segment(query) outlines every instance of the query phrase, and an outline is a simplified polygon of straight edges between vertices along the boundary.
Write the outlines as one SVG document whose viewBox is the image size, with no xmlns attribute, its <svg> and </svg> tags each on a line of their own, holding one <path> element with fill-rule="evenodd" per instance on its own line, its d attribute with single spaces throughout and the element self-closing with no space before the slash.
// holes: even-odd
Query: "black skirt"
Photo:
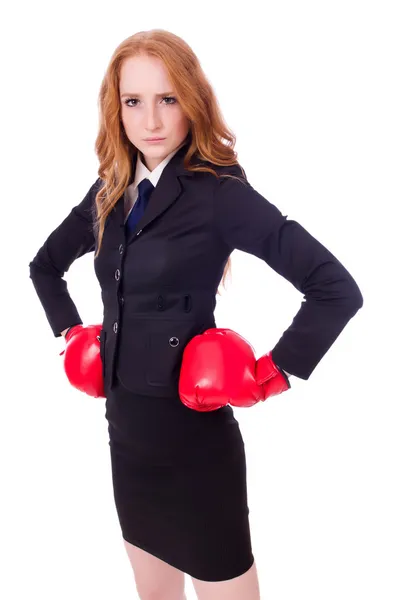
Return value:
<svg viewBox="0 0 397 600">
<path fill-rule="evenodd" d="M 186 407 L 179 399 L 149 397 L 135 394 L 128 390 L 117 380 L 116 385 L 108 392 L 106 403 L 115 505 L 123 538 L 189 575 L 205 581 L 223 581 L 239 576 L 253 565 L 247 496 L 245 449 L 238 422 L 234 416 L 232 407 L 228 406 L 209 412 L 198 412 Z"/>
</svg>

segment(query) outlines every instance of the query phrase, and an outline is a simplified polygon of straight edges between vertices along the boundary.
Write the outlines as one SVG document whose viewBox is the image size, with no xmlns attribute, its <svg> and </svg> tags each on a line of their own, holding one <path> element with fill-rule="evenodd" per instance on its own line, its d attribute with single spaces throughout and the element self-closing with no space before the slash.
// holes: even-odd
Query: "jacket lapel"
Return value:
<svg viewBox="0 0 397 600">
<path fill-rule="evenodd" d="M 153 220 L 157 218 L 169 208 L 180 196 L 183 191 L 179 178 L 185 176 L 191 176 L 194 174 L 185 169 L 183 163 L 188 144 L 184 144 L 165 167 L 156 186 L 151 195 L 146 209 L 141 219 L 131 231 L 126 238 L 128 244 L 138 231 L 149 225 Z M 124 195 L 118 202 L 115 208 L 117 217 L 120 221 L 120 225 L 124 228 Z"/>
</svg>

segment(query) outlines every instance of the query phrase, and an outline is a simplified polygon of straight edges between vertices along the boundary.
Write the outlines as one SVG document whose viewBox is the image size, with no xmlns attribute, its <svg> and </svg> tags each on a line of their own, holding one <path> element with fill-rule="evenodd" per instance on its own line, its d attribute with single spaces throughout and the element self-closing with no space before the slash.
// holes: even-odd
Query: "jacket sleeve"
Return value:
<svg viewBox="0 0 397 600">
<path fill-rule="evenodd" d="M 287 280 L 304 295 L 301 306 L 290 325 L 284 332 L 272 351 L 273 361 L 283 370 L 302 379 L 307 380 L 317 365 L 350 320 L 363 305 L 363 296 L 356 282 L 339 260 L 301 225 L 281 213 L 279 209 L 260 194 L 248 183 L 229 178 L 220 178 L 217 183 L 214 201 L 214 219 L 216 230 L 230 251 L 237 249 L 253 255 L 263 260 L 275 271 Z"/>
<path fill-rule="evenodd" d="M 102 179 L 98 178 L 90 188 L 81 202 L 72 208 L 69 214 L 56 229 L 52 232 L 29 264 L 29 275 L 55 337 L 60 337 L 62 331 L 68 327 L 83 323 L 75 305 L 69 294 L 66 281 L 62 277 L 76 259 L 95 249 L 96 243 L 93 230 L 93 218 L 96 211 L 95 204 L 95 197 Z"/>
</svg>

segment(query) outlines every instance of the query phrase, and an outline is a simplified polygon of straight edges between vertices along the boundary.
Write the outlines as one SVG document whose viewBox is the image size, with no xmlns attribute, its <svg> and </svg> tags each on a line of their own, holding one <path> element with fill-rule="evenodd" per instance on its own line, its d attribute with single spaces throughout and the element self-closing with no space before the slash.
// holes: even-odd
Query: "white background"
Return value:
<svg viewBox="0 0 397 600">
<path fill-rule="evenodd" d="M 50 233 L 81 200 L 98 175 L 94 144 L 98 126 L 97 99 L 100 83 L 113 50 L 122 40 L 140 30 L 163 28 L 182 36 L 195 51 L 216 93 L 227 124 L 236 133 L 238 157 L 252 185 L 291 218 L 299 222 L 335 254 L 357 280 L 365 302 L 307 381 L 291 378 L 292 390 L 249 409 L 234 409 L 246 444 L 251 530 L 262 595 L 265 600 L 395 600 L 397 596 L 396 389 L 396 303 L 394 294 L 396 269 L 396 23 L 394 2 L 339 0 L 332 2 L 275 0 L 266 2 L 114 2 L 21 2 L 3 10 L 1 44 L 2 77 L 1 108 L 2 165 L 1 290 L 2 306 L 1 378 L 2 382 L 0 592 L 2 599 L 80 600 L 137 598 L 131 567 L 123 546 L 113 500 L 104 400 L 83 395 L 68 384 L 59 354 L 64 347 L 64 338 L 54 338 L 29 278 L 28 264 Z M 258 357 L 274 346 L 300 307 L 303 295 L 256 257 L 236 251 L 232 257 L 232 276 L 216 307 L 217 326 L 230 327 L 251 341 Z M 85 324 L 101 322 L 102 306 L 91 253 L 76 261 L 64 278 Z M 188 598 L 196 598 L 187 576 Z"/>
</svg>

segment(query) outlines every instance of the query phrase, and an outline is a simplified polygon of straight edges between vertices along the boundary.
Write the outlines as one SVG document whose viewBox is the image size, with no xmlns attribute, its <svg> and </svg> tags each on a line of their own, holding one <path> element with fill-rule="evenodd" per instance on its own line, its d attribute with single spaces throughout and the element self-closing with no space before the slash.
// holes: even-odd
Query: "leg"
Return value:
<svg viewBox="0 0 397 600">
<path fill-rule="evenodd" d="M 198 600 L 260 600 L 260 592 L 257 571 L 255 561 L 250 569 L 240 576 L 226 581 L 212 582 L 208 582 L 191 577 L 192 581 Z"/>
<path fill-rule="evenodd" d="M 187 600 L 184 593 L 185 579 L 185 574 L 181 571 L 147 552 L 123 540 L 134 574 L 137 591 L 141 600 Z"/>
</svg>

